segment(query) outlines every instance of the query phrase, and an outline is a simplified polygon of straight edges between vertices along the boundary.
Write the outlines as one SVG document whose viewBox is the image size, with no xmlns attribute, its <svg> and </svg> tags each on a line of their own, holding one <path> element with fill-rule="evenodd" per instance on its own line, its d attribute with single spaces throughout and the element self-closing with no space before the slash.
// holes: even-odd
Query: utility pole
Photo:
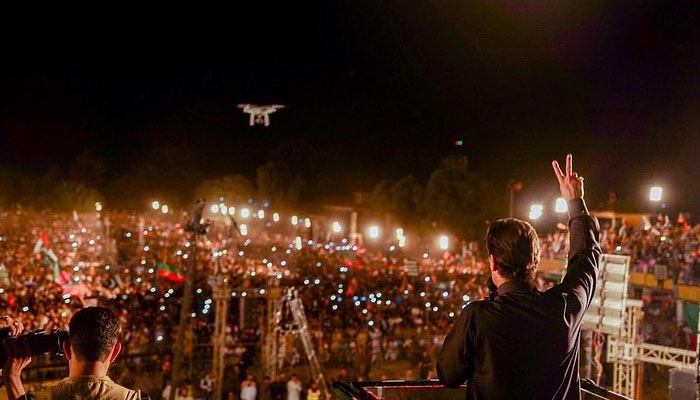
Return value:
<svg viewBox="0 0 700 400">
<path fill-rule="evenodd" d="M 514 194 L 519 191 L 522 190 L 522 183 L 514 179 L 510 179 L 507 185 L 507 186 L 509 190 L 509 217 L 511 218 L 513 217 L 514 199 Z"/>
</svg>

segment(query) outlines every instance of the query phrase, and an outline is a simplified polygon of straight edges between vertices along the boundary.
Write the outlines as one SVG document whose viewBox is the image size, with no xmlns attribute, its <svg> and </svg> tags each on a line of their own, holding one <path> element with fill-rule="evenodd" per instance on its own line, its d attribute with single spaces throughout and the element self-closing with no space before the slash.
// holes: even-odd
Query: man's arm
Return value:
<svg viewBox="0 0 700 400">
<path fill-rule="evenodd" d="M 597 220 L 590 216 L 583 199 L 584 192 L 583 185 L 583 178 L 573 171 L 572 164 L 572 156 L 567 154 L 566 173 L 562 172 L 557 162 L 553 161 L 553 167 L 559 183 L 562 195 L 567 201 L 570 219 L 569 223 L 570 239 L 570 247 L 566 275 L 561 284 L 556 286 L 556 290 L 573 295 L 578 302 L 569 304 L 577 305 L 568 311 L 581 317 L 590 304 L 594 293 L 598 272 L 598 267 L 601 250 L 598 242 L 599 236 L 599 228 Z"/>
<path fill-rule="evenodd" d="M 16 400 L 26 394 L 21 381 L 21 372 L 31 361 L 31 357 L 26 356 L 26 352 L 17 340 L 7 339 L 2 342 L 7 356 L 7 360 L 2 370 L 3 379 L 7 392 L 9 400 Z M 17 336 L 22 332 L 23 326 L 19 320 L 15 320 L 6 316 L 1 318 L 5 321 L 0 326 L 5 327 L 10 327 L 12 336 Z"/>
<path fill-rule="evenodd" d="M 570 235 L 570 249 L 568 257 L 567 271 L 561 285 L 563 291 L 574 294 L 581 305 L 582 311 L 588 308 L 594 294 L 599 268 L 599 261 L 601 253 L 599 242 L 599 230 L 598 221 L 589 215 L 584 202 L 581 198 L 569 201 L 570 219 L 569 225 Z"/>
<path fill-rule="evenodd" d="M 476 303 L 472 303 L 463 310 L 458 319 L 446 337 L 437 362 L 437 369 L 438 377 L 441 383 L 450 388 L 457 388 L 470 378 L 474 371 L 474 359 L 475 353 L 474 348 L 472 327 L 474 307 Z"/>
</svg>

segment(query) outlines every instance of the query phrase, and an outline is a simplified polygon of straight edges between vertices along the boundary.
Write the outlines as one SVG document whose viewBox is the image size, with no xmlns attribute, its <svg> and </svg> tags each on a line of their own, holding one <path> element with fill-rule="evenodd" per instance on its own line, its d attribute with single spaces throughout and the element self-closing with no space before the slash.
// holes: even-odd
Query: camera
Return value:
<svg viewBox="0 0 700 400">
<path fill-rule="evenodd" d="M 63 344 L 68 337 L 68 332 L 61 330 L 54 330 L 49 333 L 41 330 L 32 331 L 17 337 L 11 337 L 11 332 L 10 328 L 2 328 L 0 331 L 0 343 L 7 340 L 14 341 L 18 341 L 20 345 L 28 352 L 28 355 L 33 357 L 49 353 L 63 355 Z M 0 369 L 4 366 L 7 360 L 7 355 L 4 347 L 0 346 Z"/>
</svg>

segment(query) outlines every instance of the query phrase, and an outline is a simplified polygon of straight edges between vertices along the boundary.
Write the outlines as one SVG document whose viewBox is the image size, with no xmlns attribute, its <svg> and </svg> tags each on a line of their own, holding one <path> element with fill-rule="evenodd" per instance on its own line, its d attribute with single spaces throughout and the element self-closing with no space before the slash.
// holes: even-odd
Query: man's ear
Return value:
<svg viewBox="0 0 700 400">
<path fill-rule="evenodd" d="M 490 271 L 493 272 L 497 271 L 498 270 L 495 258 L 495 256 L 491 254 L 489 254 L 488 258 Z"/>
<path fill-rule="evenodd" d="M 117 341 L 110 357 L 109 362 L 112 363 L 113 363 L 119 354 L 121 350 L 121 343 L 118 341 Z"/>
<path fill-rule="evenodd" d="M 70 346 L 70 341 L 69 339 L 65 339 L 63 343 L 63 349 L 66 360 L 70 361 L 72 357 L 72 354 Z"/>
</svg>

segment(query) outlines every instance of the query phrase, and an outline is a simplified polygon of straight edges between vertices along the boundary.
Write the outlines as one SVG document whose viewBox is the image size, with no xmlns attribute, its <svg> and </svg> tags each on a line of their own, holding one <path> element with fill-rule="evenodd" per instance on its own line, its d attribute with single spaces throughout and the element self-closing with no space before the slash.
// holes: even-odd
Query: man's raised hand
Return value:
<svg viewBox="0 0 700 400">
<path fill-rule="evenodd" d="M 572 155 L 568 154 L 566 158 L 566 172 L 564 173 L 560 168 L 558 161 L 552 161 L 552 165 L 556 176 L 558 180 L 562 197 L 567 201 L 577 198 L 583 198 L 584 193 L 583 182 L 584 179 L 575 172 L 573 172 L 572 159 Z"/>
</svg>

